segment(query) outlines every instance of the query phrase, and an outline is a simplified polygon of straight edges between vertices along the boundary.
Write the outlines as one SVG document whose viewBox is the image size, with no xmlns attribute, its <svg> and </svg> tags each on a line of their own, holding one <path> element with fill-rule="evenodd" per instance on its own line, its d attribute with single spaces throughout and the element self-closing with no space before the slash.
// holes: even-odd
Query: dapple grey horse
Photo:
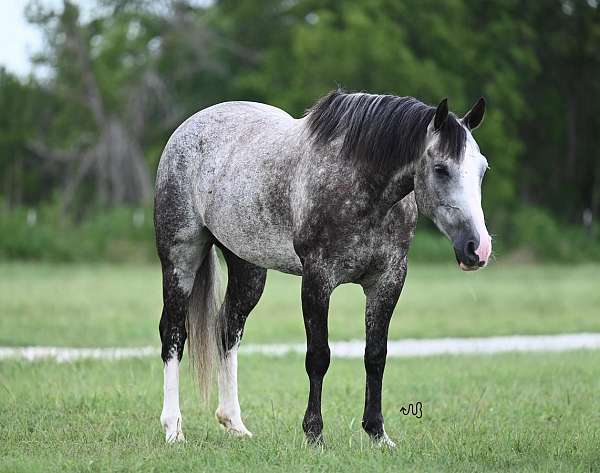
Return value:
<svg viewBox="0 0 600 473">
<path fill-rule="evenodd" d="M 164 306 L 160 323 L 164 369 L 164 403 L 161 418 L 168 442 L 183 440 L 182 419 L 179 404 L 179 367 L 186 340 L 204 392 L 209 391 L 213 362 L 217 369 L 219 401 L 216 417 L 225 428 L 236 435 L 251 435 L 242 421 L 237 390 L 237 352 L 247 317 L 262 295 L 268 268 L 302 276 L 301 298 L 307 341 L 305 365 L 311 388 L 302 427 L 310 443 L 322 442 L 321 391 L 330 360 L 327 319 L 330 294 L 340 283 L 360 283 L 366 296 L 366 347 L 364 356 L 366 391 L 362 427 L 378 444 L 394 445 L 386 434 L 380 405 L 389 321 L 402 289 L 407 271 L 407 256 L 419 213 L 427 215 L 452 242 L 460 268 L 472 271 L 486 265 L 492 249 L 481 206 L 481 182 L 488 165 L 471 133 L 483 119 L 485 103 L 481 98 L 461 120 L 449 112 L 445 98 L 436 109 L 410 97 L 345 93 L 337 90 L 324 97 L 299 120 L 272 106 L 248 102 L 227 102 L 204 109 L 185 121 L 171 136 L 162 155 L 157 174 L 155 202 L 156 245 L 162 266 Z M 218 296 L 219 269 L 215 248 L 221 249 L 228 268 L 228 283 L 223 303 Z"/>
</svg>

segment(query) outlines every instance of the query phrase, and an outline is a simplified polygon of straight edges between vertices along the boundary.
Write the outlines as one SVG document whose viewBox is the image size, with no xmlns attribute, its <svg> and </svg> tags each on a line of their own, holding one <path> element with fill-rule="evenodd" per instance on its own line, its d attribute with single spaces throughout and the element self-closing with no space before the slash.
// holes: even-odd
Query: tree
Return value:
<svg viewBox="0 0 600 473">
<path fill-rule="evenodd" d="M 30 9 L 30 19 L 44 28 L 50 47 L 49 55 L 37 59 L 53 68 L 52 86 L 66 102 L 75 101 L 82 115 L 87 115 L 79 127 L 79 135 L 67 150 L 58 152 L 48 149 L 38 142 L 33 147 L 42 156 L 64 162 L 67 170 L 63 196 L 63 206 L 66 210 L 72 203 L 76 193 L 87 178 L 93 179 L 98 203 L 115 205 L 123 203 L 136 204 L 149 201 L 151 194 L 150 177 L 138 139 L 135 119 L 126 125 L 125 116 L 140 113 L 135 107 L 128 109 L 115 103 L 110 104 L 110 96 L 102 87 L 98 77 L 102 64 L 94 61 L 92 43 L 103 26 L 96 20 L 86 27 L 80 23 L 79 9 L 69 1 L 65 0 L 60 13 Z M 140 93 L 133 88 L 128 92 Z M 124 95 L 121 100 L 126 103 Z"/>
</svg>

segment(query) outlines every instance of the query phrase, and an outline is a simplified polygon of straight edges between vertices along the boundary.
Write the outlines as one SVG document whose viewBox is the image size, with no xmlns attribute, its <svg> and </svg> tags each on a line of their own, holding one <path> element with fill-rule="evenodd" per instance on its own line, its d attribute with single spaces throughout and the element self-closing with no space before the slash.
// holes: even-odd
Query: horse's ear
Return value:
<svg viewBox="0 0 600 473">
<path fill-rule="evenodd" d="M 474 130 L 479 126 L 483 119 L 485 112 L 485 100 L 482 96 L 472 108 L 462 119 L 463 124 L 470 130 Z"/>
<path fill-rule="evenodd" d="M 437 107 L 434 118 L 434 130 L 439 131 L 446 121 L 448 117 L 448 111 L 447 98 L 444 98 Z"/>
</svg>

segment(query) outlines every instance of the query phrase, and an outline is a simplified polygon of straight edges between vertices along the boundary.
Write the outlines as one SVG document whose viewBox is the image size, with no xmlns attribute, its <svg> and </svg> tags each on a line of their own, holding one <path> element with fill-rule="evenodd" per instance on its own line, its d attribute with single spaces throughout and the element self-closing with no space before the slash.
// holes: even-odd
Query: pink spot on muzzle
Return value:
<svg viewBox="0 0 600 473">
<path fill-rule="evenodd" d="M 492 248 L 492 244 L 490 235 L 486 232 L 484 236 L 480 236 L 480 242 L 479 246 L 475 252 L 479 258 L 480 262 L 487 264 L 488 261 L 491 254 Z"/>
</svg>

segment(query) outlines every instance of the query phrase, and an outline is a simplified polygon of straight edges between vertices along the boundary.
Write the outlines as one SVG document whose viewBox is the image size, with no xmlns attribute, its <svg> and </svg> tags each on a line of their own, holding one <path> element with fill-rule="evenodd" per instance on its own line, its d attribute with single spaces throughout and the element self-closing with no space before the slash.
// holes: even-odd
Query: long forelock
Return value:
<svg viewBox="0 0 600 473">
<path fill-rule="evenodd" d="M 423 154 L 428 127 L 435 114 L 435 108 L 427 105 L 412 97 L 400 97 L 389 95 L 375 95 L 363 93 L 348 94 L 338 90 L 334 90 L 315 104 L 306 114 L 310 136 L 316 146 L 326 145 L 338 138 L 343 138 L 339 153 L 350 161 L 356 163 L 364 163 L 379 169 L 408 168 Z M 438 145 L 440 151 L 454 159 L 460 160 L 464 152 L 466 141 L 466 132 L 459 120 L 450 113 L 442 128 L 436 132 L 439 136 Z"/>
<path fill-rule="evenodd" d="M 438 150 L 444 155 L 459 162 L 463 158 L 467 144 L 467 131 L 456 116 L 454 114 L 450 113 L 442 128 L 436 132 L 439 137 L 438 144 Z"/>
</svg>

